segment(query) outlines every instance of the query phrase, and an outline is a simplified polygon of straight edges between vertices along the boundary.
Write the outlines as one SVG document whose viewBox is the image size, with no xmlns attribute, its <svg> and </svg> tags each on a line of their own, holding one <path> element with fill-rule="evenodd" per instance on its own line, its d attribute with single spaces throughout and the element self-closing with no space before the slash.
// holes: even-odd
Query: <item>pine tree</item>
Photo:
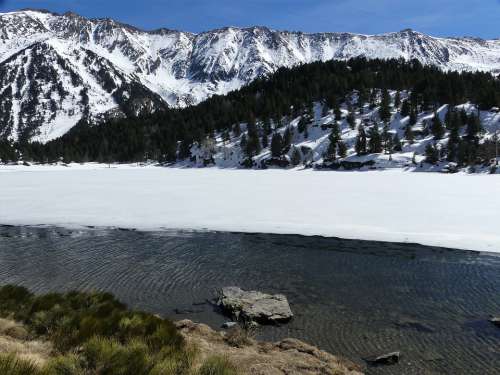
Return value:
<svg viewBox="0 0 500 375">
<path fill-rule="evenodd" d="M 239 137 L 241 134 L 241 128 L 239 123 L 236 123 L 233 127 L 233 133 L 234 137 Z"/>
<path fill-rule="evenodd" d="M 262 148 L 267 148 L 269 145 L 268 138 L 268 134 L 267 136 L 266 132 L 263 132 L 261 139 Z"/>
<path fill-rule="evenodd" d="M 369 108 L 372 109 L 373 109 L 376 107 L 377 97 L 377 90 L 373 89 L 370 92 L 369 104 Z"/>
<path fill-rule="evenodd" d="M 450 105 L 445 115 L 445 119 L 444 120 L 446 129 L 451 130 L 453 125 L 454 110 Z"/>
<path fill-rule="evenodd" d="M 461 123 L 463 124 L 467 124 L 469 118 L 467 113 L 464 108 L 462 108 L 459 113 L 460 115 Z"/>
<path fill-rule="evenodd" d="M 338 104 L 339 103 L 336 103 L 334 109 L 335 122 L 336 121 L 341 121 L 342 119 L 342 113 Z"/>
<path fill-rule="evenodd" d="M 379 113 L 380 118 L 384 123 L 388 123 L 391 119 L 390 102 L 390 97 L 389 93 L 385 88 L 382 93 L 382 99 L 380 104 Z"/>
<path fill-rule="evenodd" d="M 293 134 L 293 130 L 292 130 L 289 125 L 285 130 L 283 137 L 283 148 L 286 152 L 288 150 L 292 142 Z"/>
<path fill-rule="evenodd" d="M 404 136 L 406 141 L 411 145 L 414 143 L 414 133 L 410 124 L 408 124 L 405 128 Z"/>
<path fill-rule="evenodd" d="M 273 134 L 271 142 L 271 153 L 273 157 L 277 158 L 281 156 L 282 155 L 283 147 L 283 139 L 280 133 L 277 132 Z"/>
<path fill-rule="evenodd" d="M 308 125 L 309 121 L 306 117 L 307 116 L 302 116 L 299 121 L 297 128 L 298 128 L 298 132 L 302 134 L 303 133 L 307 130 Z"/>
<path fill-rule="evenodd" d="M 345 158 L 347 155 L 347 146 L 344 141 L 339 141 L 337 145 L 338 145 L 338 154 L 340 158 Z"/>
<path fill-rule="evenodd" d="M 396 152 L 401 152 L 402 150 L 402 144 L 400 139 L 397 133 L 394 136 L 392 143 L 393 145 L 393 150 Z"/>
<path fill-rule="evenodd" d="M 382 140 L 379 131 L 378 125 L 376 123 L 370 130 L 369 135 L 370 139 L 369 140 L 369 153 L 381 153 L 382 151 Z"/>
<path fill-rule="evenodd" d="M 368 100 L 369 99 L 369 95 L 366 89 L 367 88 L 362 88 L 361 90 L 360 88 L 358 95 L 358 99 L 357 103 L 358 107 L 362 108 Z"/>
<path fill-rule="evenodd" d="M 400 91 L 397 91 L 395 96 L 394 105 L 397 110 L 400 107 L 401 103 L 401 96 Z"/>
<path fill-rule="evenodd" d="M 348 115 L 346 120 L 350 128 L 353 130 L 355 129 L 356 122 L 356 118 L 354 112 L 355 111 L 350 111 Z"/>
<path fill-rule="evenodd" d="M 409 100 L 404 100 L 401 107 L 401 116 L 404 117 L 410 116 L 411 110 L 411 108 Z"/>
<path fill-rule="evenodd" d="M 364 127 L 362 124 L 358 126 L 358 135 L 356 139 L 355 148 L 356 153 L 358 156 L 366 154 L 367 148 L 367 139 Z"/>
<path fill-rule="evenodd" d="M 240 147 L 242 151 L 243 149 L 243 152 L 246 152 L 247 145 L 248 141 L 247 143 L 247 138 L 245 134 L 244 133 L 241 137 L 240 142 Z"/>
<path fill-rule="evenodd" d="M 431 127 L 431 132 L 434 137 L 434 138 L 438 140 L 443 138 L 445 131 L 439 116 L 436 111 L 432 120 Z"/>
<path fill-rule="evenodd" d="M 341 140 L 340 131 L 340 129 L 337 122 L 335 122 L 332 128 L 332 130 L 328 138 L 330 143 L 329 144 L 325 157 L 328 160 L 335 160 L 336 158 L 338 142 Z"/>
<path fill-rule="evenodd" d="M 328 115 L 329 110 L 327 105 L 325 104 L 327 103 L 322 103 L 321 106 L 321 116 L 324 117 Z"/>
<path fill-rule="evenodd" d="M 266 136 L 267 136 L 271 135 L 272 131 L 272 128 L 271 121 L 268 117 L 263 123 L 263 131 Z"/>
<path fill-rule="evenodd" d="M 385 152 L 390 153 L 392 152 L 392 146 L 393 148 L 392 141 L 392 135 L 391 135 L 389 126 L 386 122 L 383 127 L 382 138 L 383 146 L 385 150 Z"/>
<path fill-rule="evenodd" d="M 472 113 L 469 117 L 468 115 L 467 124 L 467 128 L 466 132 L 468 140 L 469 139 L 475 139 L 477 136 L 482 130 L 481 122 L 480 121 L 479 117 Z"/>
<path fill-rule="evenodd" d="M 429 143 L 426 147 L 425 151 L 426 161 L 428 163 L 432 164 L 436 164 L 439 160 L 439 153 L 437 149 L 434 144 Z"/>
<path fill-rule="evenodd" d="M 296 166 L 300 164 L 302 160 L 302 156 L 298 148 L 297 147 L 293 147 L 292 151 L 291 158 L 292 165 Z"/>
<path fill-rule="evenodd" d="M 410 115 L 409 122 L 410 125 L 415 125 L 417 122 L 417 114 L 416 109 L 412 107 L 410 111 Z"/>
<path fill-rule="evenodd" d="M 257 129 L 255 122 L 253 120 L 247 123 L 247 134 L 246 147 L 242 149 L 244 149 L 246 156 L 250 158 L 260 153 L 261 147 Z"/>
<path fill-rule="evenodd" d="M 447 154 L 447 160 L 451 162 L 457 161 L 458 156 L 458 152 L 460 141 L 459 128 L 456 126 L 452 126 L 451 130 L 450 128 L 450 133 L 448 141 L 447 149 L 448 153 Z"/>
</svg>

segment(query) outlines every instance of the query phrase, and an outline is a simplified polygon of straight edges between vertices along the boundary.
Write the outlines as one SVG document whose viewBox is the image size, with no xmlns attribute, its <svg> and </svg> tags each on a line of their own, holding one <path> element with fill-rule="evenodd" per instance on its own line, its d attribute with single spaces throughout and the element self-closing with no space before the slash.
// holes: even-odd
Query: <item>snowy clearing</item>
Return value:
<svg viewBox="0 0 500 375">
<path fill-rule="evenodd" d="M 406 173 L 401 171 L 337 172 L 265 170 L 191 169 L 122 166 L 118 168 L 87 165 L 79 168 L 51 167 L 0 167 L 0 223 L 15 225 L 51 225 L 77 227 L 88 226 L 131 228 L 144 230 L 179 229 L 278 233 L 332 236 L 345 238 L 417 243 L 480 251 L 500 252 L 499 214 L 500 210 L 500 177 L 485 175 L 446 175 L 431 173 Z"/>
</svg>

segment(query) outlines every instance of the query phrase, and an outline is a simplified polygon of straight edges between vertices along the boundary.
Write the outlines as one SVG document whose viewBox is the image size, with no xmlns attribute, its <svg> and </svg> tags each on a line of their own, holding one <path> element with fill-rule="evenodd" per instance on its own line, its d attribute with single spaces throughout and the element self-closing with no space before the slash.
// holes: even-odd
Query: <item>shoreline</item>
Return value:
<svg viewBox="0 0 500 375">
<path fill-rule="evenodd" d="M 297 339 L 289 338 L 274 342 L 256 340 L 251 332 L 238 326 L 222 331 L 217 331 L 204 324 L 188 320 L 174 321 L 152 314 L 129 309 L 114 298 L 111 294 L 74 292 L 59 294 L 33 295 L 26 288 L 6 285 L 0 288 L 0 298 L 5 306 L 0 313 L 0 367 L 4 371 L 45 375 L 84 371 L 93 369 L 98 372 L 101 365 L 110 370 L 141 368 L 140 373 L 160 374 L 166 362 L 168 370 L 177 369 L 176 374 L 196 375 L 211 374 L 250 375 L 267 375 L 297 373 L 308 375 L 320 374 L 361 375 L 364 367 L 345 358 L 336 356 Z M 74 337 L 57 325 L 74 325 L 72 318 L 81 323 L 75 327 L 79 334 Z M 228 372 L 207 372 L 211 362 L 225 368 Z M 97 313 L 101 308 L 112 309 L 114 315 L 108 318 Z M 120 323 L 113 333 L 107 329 L 110 319 Z M 92 326 L 83 324 L 90 319 L 101 324 Z M 124 362 L 108 361 L 120 357 Z M 47 327 L 39 323 L 47 318 Z M 51 316 L 56 309 L 58 315 Z M 78 314 L 85 316 L 83 320 Z"/>
<path fill-rule="evenodd" d="M 359 238 L 347 238 L 332 236 L 317 235 L 313 234 L 311 235 L 296 233 L 286 233 L 230 231 L 218 230 L 181 228 L 177 229 L 173 228 L 162 228 L 164 227 L 146 229 L 105 226 L 69 225 L 39 224 L 6 224 L 0 222 L 0 229 L 5 228 L 33 229 L 50 230 L 84 231 L 109 232 L 113 231 L 139 233 L 157 233 L 177 235 L 192 235 L 209 233 L 220 234 L 251 235 L 288 236 L 306 239 L 316 239 L 333 240 L 348 241 L 369 242 L 373 243 L 417 246 L 434 251 L 447 251 L 461 255 L 469 254 L 491 256 L 500 256 L 500 249 L 498 252 L 451 248 L 453 247 L 427 245 L 416 242 L 403 242 L 365 239 Z"/>
</svg>

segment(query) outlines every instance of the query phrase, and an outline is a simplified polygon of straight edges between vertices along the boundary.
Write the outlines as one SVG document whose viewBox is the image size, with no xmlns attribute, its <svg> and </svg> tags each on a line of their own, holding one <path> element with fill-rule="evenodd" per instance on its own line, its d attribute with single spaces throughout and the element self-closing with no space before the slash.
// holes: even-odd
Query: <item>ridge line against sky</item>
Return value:
<svg viewBox="0 0 500 375">
<path fill-rule="evenodd" d="M 25 8 L 45 9 L 59 13 L 70 11 L 92 18 L 111 18 L 147 30 L 166 28 L 198 33 L 227 26 L 246 27 L 258 25 L 269 27 L 273 29 L 309 32 L 348 32 L 364 34 L 377 34 L 397 31 L 409 28 L 438 37 L 452 37 L 469 36 L 491 39 L 500 38 L 500 27 L 497 22 L 500 17 L 500 0 L 422 0 L 415 2 L 396 0 L 228 0 L 144 0 L 140 2 L 131 0 L 0 0 L 0 13 Z"/>
</svg>

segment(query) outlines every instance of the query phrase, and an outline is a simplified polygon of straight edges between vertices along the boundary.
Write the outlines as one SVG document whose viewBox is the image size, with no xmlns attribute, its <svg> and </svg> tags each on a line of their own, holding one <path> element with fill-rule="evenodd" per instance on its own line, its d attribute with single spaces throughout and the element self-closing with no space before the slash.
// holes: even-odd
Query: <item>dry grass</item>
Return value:
<svg viewBox="0 0 500 375">
<path fill-rule="evenodd" d="M 0 319 L 0 354 L 12 354 L 21 359 L 29 361 L 37 365 L 42 366 L 49 360 L 53 350 L 52 345 L 48 342 L 36 340 L 28 340 L 28 333 L 22 325 L 13 321 L 5 319 Z"/>
<path fill-rule="evenodd" d="M 254 339 L 255 335 L 253 330 L 243 328 L 239 326 L 234 326 L 226 332 L 225 341 L 231 346 L 241 348 L 252 345 L 254 343 Z"/>
<path fill-rule="evenodd" d="M 14 321 L 0 318 L 0 335 L 2 335 L 10 337 L 21 340 L 26 340 L 28 337 L 28 333 L 24 326 Z"/>
</svg>

